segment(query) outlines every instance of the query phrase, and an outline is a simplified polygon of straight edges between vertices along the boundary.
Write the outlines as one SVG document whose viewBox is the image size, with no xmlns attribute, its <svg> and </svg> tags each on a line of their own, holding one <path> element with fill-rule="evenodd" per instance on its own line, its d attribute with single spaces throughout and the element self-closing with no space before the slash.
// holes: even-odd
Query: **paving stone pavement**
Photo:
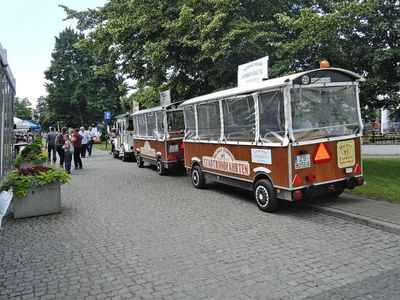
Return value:
<svg viewBox="0 0 400 300">
<path fill-rule="evenodd" d="M 83 159 L 83 170 L 73 171 L 71 183 L 62 187 L 62 214 L 16 220 L 8 216 L 3 221 L 3 229 L 0 233 L 0 299 L 393 299 L 400 299 L 400 236 L 302 207 L 288 205 L 281 211 L 275 214 L 262 213 L 253 202 L 250 193 L 210 183 L 204 191 L 192 187 L 188 176 L 181 174 L 160 177 L 151 166 L 140 170 L 135 164 L 114 159 L 97 149 L 93 156 Z"/>
</svg>

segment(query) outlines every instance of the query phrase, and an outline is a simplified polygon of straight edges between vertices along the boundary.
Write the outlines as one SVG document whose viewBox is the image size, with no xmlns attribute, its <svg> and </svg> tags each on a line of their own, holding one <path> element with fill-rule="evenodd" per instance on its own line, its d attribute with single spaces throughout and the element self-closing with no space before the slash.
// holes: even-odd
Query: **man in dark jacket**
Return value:
<svg viewBox="0 0 400 300">
<path fill-rule="evenodd" d="M 51 152 L 53 153 L 52 158 L 53 156 L 53 163 L 56 163 L 56 149 L 55 140 L 58 134 L 55 130 L 55 128 L 54 127 L 50 127 L 49 130 L 49 132 L 47 136 L 46 142 L 48 154 L 48 158 L 50 162 L 51 160 Z"/>
</svg>

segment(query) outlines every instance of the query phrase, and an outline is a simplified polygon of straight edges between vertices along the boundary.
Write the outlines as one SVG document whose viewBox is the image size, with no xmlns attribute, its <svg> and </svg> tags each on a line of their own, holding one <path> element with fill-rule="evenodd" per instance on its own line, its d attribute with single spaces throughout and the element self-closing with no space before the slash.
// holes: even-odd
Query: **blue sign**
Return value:
<svg viewBox="0 0 400 300">
<path fill-rule="evenodd" d="M 109 111 L 105 111 L 104 114 L 104 120 L 110 120 L 111 118 L 111 112 Z"/>
</svg>

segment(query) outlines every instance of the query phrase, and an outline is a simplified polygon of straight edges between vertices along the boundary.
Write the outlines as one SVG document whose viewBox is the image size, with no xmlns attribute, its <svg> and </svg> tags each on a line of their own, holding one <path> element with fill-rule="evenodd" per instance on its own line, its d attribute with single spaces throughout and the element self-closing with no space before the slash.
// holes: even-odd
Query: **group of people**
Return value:
<svg viewBox="0 0 400 300">
<path fill-rule="evenodd" d="M 31 142 L 34 138 L 34 133 L 29 130 L 25 132 L 21 131 L 15 131 L 14 129 L 14 143 L 29 142 Z"/>
<path fill-rule="evenodd" d="M 54 127 L 50 127 L 46 140 L 46 145 L 48 153 L 48 159 L 55 164 L 57 160 L 56 152 L 59 157 L 59 163 L 61 167 L 64 167 L 68 174 L 71 174 L 72 157 L 73 157 L 75 170 L 82 169 L 83 167 L 81 158 L 86 158 L 86 152 L 90 157 L 92 154 L 92 148 L 97 136 L 95 130 L 90 126 L 87 131 L 83 126 L 78 129 L 67 129 L 65 126 L 60 133 L 56 131 Z"/>
</svg>

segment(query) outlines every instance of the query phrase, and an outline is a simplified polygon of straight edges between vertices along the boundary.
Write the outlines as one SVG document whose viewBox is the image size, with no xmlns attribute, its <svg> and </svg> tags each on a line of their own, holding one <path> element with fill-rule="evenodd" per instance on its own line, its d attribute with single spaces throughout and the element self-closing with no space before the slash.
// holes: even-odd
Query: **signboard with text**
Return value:
<svg viewBox="0 0 400 300">
<path fill-rule="evenodd" d="M 171 102 L 170 90 L 165 90 L 167 91 L 160 92 L 160 104 L 163 106 L 169 105 Z"/>
<path fill-rule="evenodd" d="M 238 66 L 238 86 L 242 86 L 261 82 L 265 79 L 268 79 L 268 55 L 260 59 Z"/>
</svg>

